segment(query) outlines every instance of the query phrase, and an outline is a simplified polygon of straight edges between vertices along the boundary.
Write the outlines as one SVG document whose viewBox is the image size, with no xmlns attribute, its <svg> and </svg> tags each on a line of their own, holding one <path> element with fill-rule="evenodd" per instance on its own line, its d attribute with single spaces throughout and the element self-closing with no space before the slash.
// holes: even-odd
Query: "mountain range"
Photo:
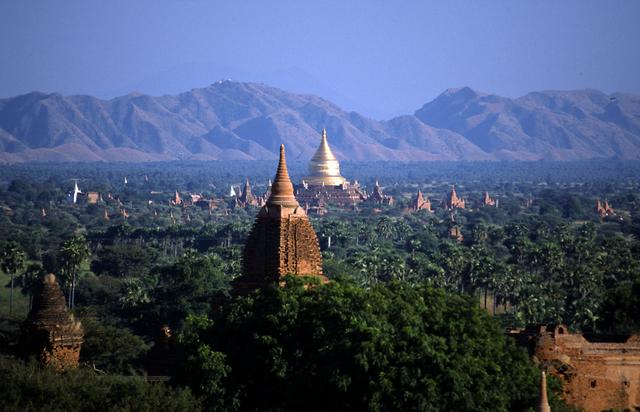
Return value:
<svg viewBox="0 0 640 412">
<path fill-rule="evenodd" d="M 276 159 L 280 143 L 286 144 L 288 158 L 304 160 L 312 156 L 319 143 L 321 130 L 326 127 L 332 149 L 339 159 L 362 160 L 572 160 L 601 158 L 640 159 L 640 95 L 622 93 L 608 94 L 595 90 L 533 92 L 514 99 L 479 92 L 467 87 L 447 90 L 412 114 L 381 121 L 343 110 L 330 102 L 314 95 L 294 94 L 262 84 L 230 81 L 219 81 L 209 86 L 174 95 L 152 96 L 133 93 L 109 100 L 82 95 L 66 96 L 36 92 L 0 100 L 0 162 L 47 161 L 123 161 Z"/>
</svg>

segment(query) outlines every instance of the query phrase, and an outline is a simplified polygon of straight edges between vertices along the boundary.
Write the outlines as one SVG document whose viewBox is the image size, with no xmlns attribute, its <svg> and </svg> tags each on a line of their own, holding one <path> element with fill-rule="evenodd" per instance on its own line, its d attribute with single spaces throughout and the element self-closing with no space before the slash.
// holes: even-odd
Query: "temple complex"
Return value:
<svg viewBox="0 0 640 412">
<path fill-rule="evenodd" d="M 563 384 L 563 397 L 566 402 L 587 412 L 599 412 L 605 410 L 640 410 L 640 335 L 622 336 L 594 336 L 569 333 L 565 325 L 528 325 L 527 328 L 512 331 L 508 334 L 515 338 L 519 344 L 527 348 L 534 361 L 542 369 L 560 379 Z"/>
<path fill-rule="evenodd" d="M 309 175 L 303 179 L 302 183 L 296 187 L 296 197 L 301 204 L 316 208 L 322 199 L 325 203 L 341 207 L 351 207 L 364 200 L 366 196 L 361 190 L 357 183 L 352 184 L 340 175 L 340 170 L 339 163 L 328 144 L 326 130 L 327 129 L 323 129 L 322 138 L 319 147 L 309 163 Z"/>
<path fill-rule="evenodd" d="M 390 196 L 384 195 L 381 187 L 380 186 L 378 181 L 376 180 L 373 192 L 366 199 L 367 202 L 377 205 L 386 205 L 390 206 L 394 204 L 394 198 Z"/>
<path fill-rule="evenodd" d="M 257 207 L 262 206 L 262 199 L 253 195 L 250 184 L 248 179 L 246 179 L 245 184 L 240 196 L 235 198 L 235 206 L 238 207 L 245 208 L 250 206 Z"/>
<path fill-rule="evenodd" d="M 615 213 L 614 209 L 611 207 L 607 200 L 605 200 L 603 204 L 600 200 L 601 199 L 597 199 L 595 209 L 596 213 L 601 217 L 613 216 Z"/>
<path fill-rule="evenodd" d="M 412 200 L 409 206 L 410 209 L 414 211 L 422 210 L 426 210 L 429 212 L 434 212 L 431 208 L 431 203 L 428 197 L 424 198 L 420 189 L 417 194 Z"/>
<path fill-rule="evenodd" d="M 25 356 L 35 356 L 41 363 L 61 371 L 78 367 L 81 346 L 83 342 L 83 330 L 80 322 L 75 320 L 73 316 L 67 309 L 64 296 L 54 274 L 49 274 L 44 276 L 34 296 L 33 306 L 22 326 L 20 344 L 20 348 Z"/>
<path fill-rule="evenodd" d="M 259 212 L 245 245 L 242 258 L 242 275 L 233 281 L 233 291 L 237 294 L 244 294 L 269 284 L 277 284 L 287 275 L 316 277 L 323 283 L 329 281 L 322 275 L 322 259 L 318 239 L 303 207 L 299 204 L 294 195 L 294 189 L 289 177 L 286 162 L 284 145 L 281 145 L 279 163 L 269 198 Z"/>
<path fill-rule="evenodd" d="M 497 203 L 495 199 L 490 197 L 489 193 L 486 190 L 484 193 L 482 204 L 484 206 L 497 206 Z"/>
<path fill-rule="evenodd" d="M 452 188 L 450 195 L 445 199 L 443 203 L 443 207 L 447 210 L 452 210 L 457 208 L 461 209 L 465 209 L 466 203 L 464 199 L 459 197 L 458 196 L 454 185 Z"/>
</svg>

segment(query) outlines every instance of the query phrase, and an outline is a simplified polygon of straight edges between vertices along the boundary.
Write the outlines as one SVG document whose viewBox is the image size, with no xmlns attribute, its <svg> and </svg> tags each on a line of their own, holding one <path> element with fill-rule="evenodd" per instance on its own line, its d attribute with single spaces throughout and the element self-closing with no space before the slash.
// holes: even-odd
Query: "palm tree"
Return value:
<svg viewBox="0 0 640 412">
<path fill-rule="evenodd" d="M 378 221 L 376 226 L 378 234 L 382 238 L 391 240 L 395 237 L 397 233 L 396 228 L 396 220 L 388 216 L 382 216 Z"/>
<path fill-rule="evenodd" d="M 23 270 L 25 263 L 25 254 L 21 247 L 15 242 L 8 242 L 2 250 L 0 257 L 0 265 L 2 270 L 6 273 L 10 275 L 10 289 L 9 312 L 11 316 L 13 309 L 14 285 L 15 277 L 19 272 Z"/>
<path fill-rule="evenodd" d="M 81 264 L 89 257 L 90 253 L 86 240 L 82 235 L 76 235 L 62 243 L 61 249 L 61 254 L 63 262 L 63 269 L 68 284 L 69 294 L 68 300 L 69 304 L 69 308 L 73 309 L 75 305 L 75 292 L 77 284 L 77 277 Z"/>
<path fill-rule="evenodd" d="M 33 263 L 28 266 L 21 277 L 21 281 L 22 293 L 28 295 L 28 310 L 30 311 L 32 307 L 33 303 L 33 296 L 38 280 L 42 278 L 46 273 L 40 263 Z"/>
</svg>

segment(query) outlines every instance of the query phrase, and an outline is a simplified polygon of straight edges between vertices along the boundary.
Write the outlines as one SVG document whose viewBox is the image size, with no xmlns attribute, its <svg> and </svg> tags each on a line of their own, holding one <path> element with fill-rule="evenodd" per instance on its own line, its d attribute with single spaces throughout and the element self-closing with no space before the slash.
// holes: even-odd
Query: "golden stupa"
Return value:
<svg viewBox="0 0 640 412">
<path fill-rule="evenodd" d="M 338 186 L 344 184 L 346 179 L 340 175 L 340 170 L 339 163 L 335 156 L 332 152 L 328 144 L 327 139 L 326 129 L 323 129 L 321 143 L 313 157 L 311 159 L 309 165 L 309 171 L 310 175 L 304 179 L 305 183 L 312 186 Z"/>
</svg>

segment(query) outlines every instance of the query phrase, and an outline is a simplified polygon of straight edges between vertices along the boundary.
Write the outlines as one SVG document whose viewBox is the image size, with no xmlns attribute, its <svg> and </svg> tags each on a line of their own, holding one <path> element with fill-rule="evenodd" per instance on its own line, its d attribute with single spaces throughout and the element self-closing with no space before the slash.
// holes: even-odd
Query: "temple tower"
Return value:
<svg viewBox="0 0 640 412">
<path fill-rule="evenodd" d="M 248 178 L 247 178 L 243 189 L 240 196 L 236 198 L 236 207 L 259 206 L 259 200 L 253 195 L 251 187 Z"/>
<path fill-rule="evenodd" d="M 418 190 L 416 197 L 413 198 L 410 204 L 410 209 L 414 211 L 423 210 L 427 210 L 428 212 L 432 212 L 431 205 L 429 198 L 425 198 L 420 190 Z"/>
<path fill-rule="evenodd" d="M 281 145 L 279 162 L 276 175 L 271 188 L 270 196 L 260 211 L 249 235 L 243 252 L 242 275 L 234 281 L 234 291 L 241 294 L 266 285 L 279 282 L 282 277 L 287 275 L 304 276 L 317 276 L 323 282 L 328 281 L 322 274 L 322 260 L 317 236 L 304 210 L 295 198 L 293 186 L 290 180 L 286 163 L 284 145 Z"/>
<path fill-rule="evenodd" d="M 484 206 L 496 206 L 496 202 L 495 199 L 492 198 L 486 190 L 484 193 L 482 204 Z"/>
<path fill-rule="evenodd" d="M 466 203 L 464 199 L 459 197 L 457 193 L 454 185 L 453 184 L 450 194 L 447 199 L 443 202 L 443 207 L 448 210 L 457 209 L 455 208 L 465 209 Z"/>
<path fill-rule="evenodd" d="M 83 341 L 83 330 L 80 322 L 75 320 L 73 316 L 67 309 L 64 296 L 54 274 L 44 276 L 38 290 L 34 296 L 33 307 L 30 312 L 22 327 L 20 349 L 26 356 L 35 355 L 41 363 L 59 370 L 64 370 L 77 367 L 79 362 L 80 349 Z"/>
<path fill-rule="evenodd" d="M 307 184 L 314 186 L 338 186 L 343 184 L 346 180 L 340 173 L 340 169 L 338 160 L 332 152 L 327 141 L 327 136 L 326 129 L 323 129 L 321 142 L 316 152 L 310 161 L 308 170 L 310 175 L 304 179 Z"/>
</svg>

